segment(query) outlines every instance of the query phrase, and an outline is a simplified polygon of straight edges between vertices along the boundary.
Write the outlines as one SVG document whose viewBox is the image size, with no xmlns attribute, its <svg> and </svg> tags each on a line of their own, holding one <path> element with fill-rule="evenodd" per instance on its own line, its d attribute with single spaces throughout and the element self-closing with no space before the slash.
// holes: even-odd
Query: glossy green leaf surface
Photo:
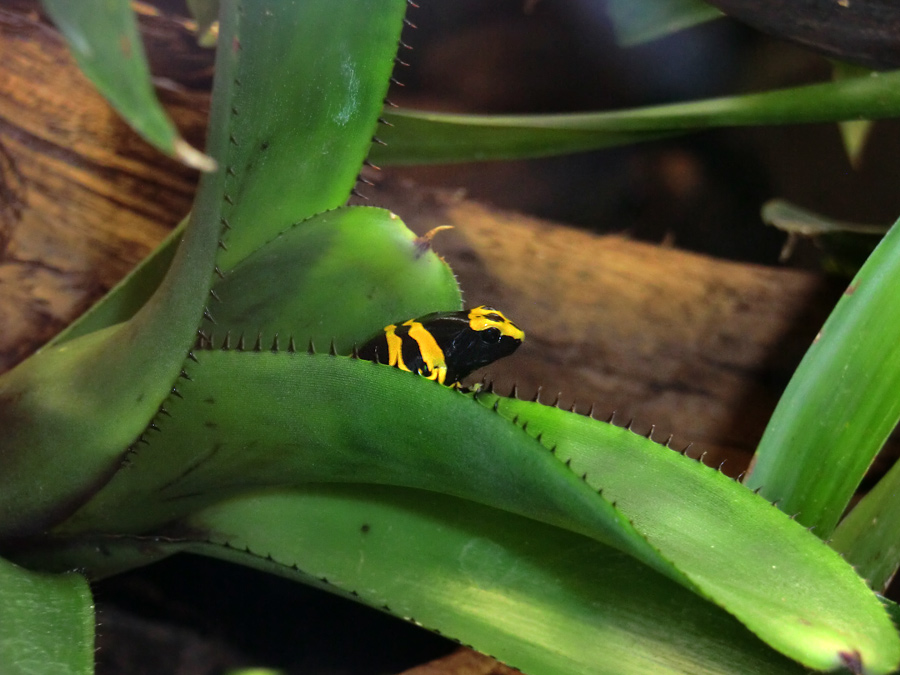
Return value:
<svg viewBox="0 0 900 675">
<path fill-rule="evenodd" d="M 356 181 L 357 175 L 368 152 L 387 89 L 406 6 L 405 0 L 343 0 L 339 2 L 302 2 L 289 5 L 281 0 L 261 0 L 240 4 L 242 27 L 229 45 L 239 55 L 229 121 L 230 152 L 225 165 L 227 176 L 225 195 L 223 246 L 216 263 L 225 271 L 296 222 L 345 204 Z"/>
<path fill-rule="evenodd" d="M 438 163 L 535 157 L 591 150 L 658 138 L 692 130 L 724 126 L 829 122 L 851 119 L 881 119 L 900 115 L 900 71 L 892 72 L 767 92 L 608 112 L 510 116 L 450 114 L 408 110 L 390 112 L 384 116 L 395 126 L 378 132 L 388 145 L 373 148 L 372 159 L 375 163 L 396 164 Z"/>
<path fill-rule="evenodd" d="M 700 0 L 607 0 L 606 10 L 612 20 L 618 43 L 623 46 L 630 46 L 643 43 L 718 17 L 723 16 L 719 10 Z"/>
<path fill-rule="evenodd" d="M 230 496 L 263 487 L 347 482 L 385 484 L 447 493 L 572 529 L 623 549 L 679 579 L 683 578 L 638 536 L 625 519 L 574 474 L 513 425 L 457 392 L 411 373 L 348 358 L 285 352 L 196 351 L 197 362 L 179 386 L 181 397 L 166 402 L 167 415 L 157 418 L 158 432 L 151 434 L 122 470 L 83 508 L 56 531 L 67 536 L 76 532 L 144 532 Z M 468 429 L 468 434 L 445 434 L 444 429 Z"/>
<path fill-rule="evenodd" d="M 460 292 L 451 269 L 423 242 L 419 241 L 397 216 L 386 210 L 369 207 L 343 207 L 313 217 L 286 230 L 233 267 L 213 288 L 216 294 L 214 343 L 219 347 L 227 331 L 234 346 L 243 335 L 249 349 L 258 336 L 268 348 L 278 335 L 285 348 L 292 337 L 297 347 L 305 350 L 311 340 L 320 351 L 327 351 L 333 342 L 338 353 L 349 354 L 354 345 L 361 345 L 385 325 L 435 311 L 454 311 L 462 308 Z"/>
<path fill-rule="evenodd" d="M 265 352 L 203 351 L 180 390 L 183 398 L 166 402 L 168 415 L 157 419 L 158 430 L 95 498 L 55 532 L 61 535 L 97 532 L 146 532 L 224 499 L 262 488 L 345 482 L 381 484 L 439 492 L 528 517 L 575 532 L 623 551 L 719 604 L 775 648 L 809 666 L 828 670 L 857 655 L 871 672 L 890 672 L 900 660 L 900 640 L 880 605 L 852 569 L 824 544 L 770 505 L 726 477 L 622 429 L 535 404 L 498 399 L 499 415 L 492 410 L 489 395 L 479 395 L 480 406 L 462 394 L 406 372 L 346 358 Z M 528 423 L 528 434 L 508 421 L 514 416 Z"/>
<path fill-rule="evenodd" d="M 900 229 L 895 225 L 880 243 L 845 292 L 802 361 L 782 397 L 761 440 L 746 484 L 774 501 L 787 513 L 799 513 L 797 520 L 814 528 L 818 537 L 828 537 L 878 451 L 900 418 L 900 323 L 900 306 L 896 291 L 900 282 Z"/>
<path fill-rule="evenodd" d="M 201 320 L 212 278 L 220 224 L 224 171 L 203 174 L 191 221 L 166 276 L 150 300 L 129 321 L 44 349 L 0 378 L 0 424 L 3 452 L 0 459 L 0 536 L 39 532 L 65 517 L 93 494 L 120 466 L 129 446 L 136 441 L 173 387 Z M 218 50 L 216 68 L 220 74 L 214 91 L 208 147 L 212 156 L 222 159 L 228 147 L 227 130 L 221 120 L 230 92 L 234 59 L 231 50 Z M 233 22 L 226 22 L 226 33 L 234 30 Z"/>
<path fill-rule="evenodd" d="M 216 251 L 227 252 L 220 236 L 229 226 L 252 251 L 284 228 L 262 204 L 284 204 L 291 191 L 283 176 L 295 159 L 288 150 L 311 149 L 310 132 L 323 119 L 331 125 L 321 137 L 336 148 L 321 146 L 312 156 L 326 159 L 307 177 L 300 176 L 298 194 L 315 196 L 305 205 L 312 213 L 344 199 L 367 148 L 362 129 L 374 126 L 386 84 L 405 1 L 386 0 L 370 23 L 355 3 L 343 3 L 337 12 L 333 3 L 223 3 L 222 48 L 217 51 L 217 75 L 212 102 L 208 148 L 223 169 L 203 176 L 189 225 L 166 276 L 151 299 L 128 321 L 46 349 L 0 379 L 0 427 L 3 431 L 3 465 L 0 469 L 0 536 L 38 532 L 68 517 L 119 469 L 131 445 L 139 439 L 173 388 L 200 325 L 209 331 L 210 321 L 203 322 L 214 272 Z M 263 77 L 265 57 L 280 65 L 279 78 Z M 259 145 L 254 148 L 238 142 L 247 128 L 253 128 Z M 320 33 L 320 23 L 347 27 L 347 34 Z M 312 51 L 276 53 L 272 50 L 287 44 L 304 46 Z M 351 77 L 372 60 L 374 71 L 365 70 L 368 84 Z M 275 92 L 260 89 L 253 78 L 277 83 Z M 242 207 L 257 208 L 245 218 L 235 213 L 238 196 Z M 234 261 L 251 250 L 229 249 Z M 301 217 L 294 201 L 283 211 Z M 316 82 L 328 82 L 328 95 L 316 89 Z M 38 488 L 24 476 L 40 476 Z M 344 64 L 346 71 L 333 71 L 334 64 Z M 341 24 L 341 11 L 353 16 Z M 365 29 L 368 40 L 354 40 Z M 304 40 L 302 35 L 315 35 L 318 40 Z M 298 98 L 285 92 L 306 92 Z"/>
<path fill-rule="evenodd" d="M 42 0 L 44 8 L 65 37 L 80 68 L 110 103 L 143 138 L 163 152 L 195 168 L 206 170 L 213 170 L 216 164 L 208 157 L 189 146 L 179 135 L 177 130 L 157 99 L 152 85 L 143 45 L 140 38 L 134 13 L 128 0 Z"/>
<path fill-rule="evenodd" d="M 30 675 L 46 673 L 56 675 L 88 675 L 94 671 L 94 610 L 92 597 L 86 579 L 78 573 L 54 574 L 34 572 L 17 566 L 0 558 L 0 670 L 6 675 Z"/>
<path fill-rule="evenodd" d="M 469 502 L 427 492 L 355 485 L 249 496 L 202 511 L 185 522 L 185 529 L 203 533 L 210 541 L 188 546 L 189 550 L 230 560 L 319 586 L 379 608 L 460 641 L 533 675 L 583 673 L 618 675 L 736 673 L 767 675 L 801 673 L 804 669 L 766 647 L 726 613 L 623 554 L 581 536 Z"/>
<path fill-rule="evenodd" d="M 840 551 L 876 591 L 884 592 L 900 566 L 900 497 L 900 463 L 896 463 L 891 469 L 868 494 L 864 496 L 836 528 L 829 544 L 836 550 Z"/>
<path fill-rule="evenodd" d="M 557 456 L 626 515 L 638 531 L 699 588 L 701 593 L 730 612 L 773 647 L 811 667 L 832 670 L 857 653 L 871 671 L 890 672 L 900 663 L 900 639 L 878 602 L 851 568 L 823 543 L 772 506 L 719 472 L 627 430 L 547 406 L 482 394 L 477 399 L 485 405 L 496 405 L 500 415 L 524 426 Z"/>
</svg>

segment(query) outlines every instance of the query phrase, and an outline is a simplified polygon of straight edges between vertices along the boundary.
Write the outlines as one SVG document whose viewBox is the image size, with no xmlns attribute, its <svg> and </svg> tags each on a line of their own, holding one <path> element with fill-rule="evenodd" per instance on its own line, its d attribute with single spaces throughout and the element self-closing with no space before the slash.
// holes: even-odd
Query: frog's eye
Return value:
<svg viewBox="0 0 900 675">
<path fill-rule="evenodd" d="M 495 344 L 499 342 L 501 337 L 501 333 L 499 329 L 494 327 L 490 327 L 478 332 L 482 341 L 488 344 Z"/>
</svg>

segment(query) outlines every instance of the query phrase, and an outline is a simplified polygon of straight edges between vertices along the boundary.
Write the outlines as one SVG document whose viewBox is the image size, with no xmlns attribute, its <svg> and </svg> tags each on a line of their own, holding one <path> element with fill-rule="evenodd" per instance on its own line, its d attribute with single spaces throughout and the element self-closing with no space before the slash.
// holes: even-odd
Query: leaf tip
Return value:
<svg viewBox="0 0 900 675">
<path fill-rule="evenodd" d="M 203 153 L 196 149 L 181 138 L 176 138 L 173 145 L 173 156 L 187 166 L 205 172 L 212 172 L 217 170 L 218 166 L 217 162 L 211 157 Z"/>
</svg>

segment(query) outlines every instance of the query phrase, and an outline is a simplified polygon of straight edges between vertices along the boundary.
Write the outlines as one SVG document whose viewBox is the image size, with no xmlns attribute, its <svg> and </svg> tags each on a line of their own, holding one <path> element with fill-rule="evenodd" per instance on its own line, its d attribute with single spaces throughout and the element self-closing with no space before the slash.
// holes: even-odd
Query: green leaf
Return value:
<svg viewBox="0 0 900 675">
<path fill-rule="evenodd" d="M 780 199 L 772 199 L 765 203 L 761 209 L 761 217 L 764 222 L 790 234 L 795 234 L 812 237 L 842 232 L 864 235 L 875 235 L 879 237 L 889 230 L 888 226 L 882 225 L 866 224 L 835 220 L 801 207 L 788 201 Z"/>
<path fill-rule="evenodd" d="M 857 170 L 860 166 L 862 154 L 874 123 L 870 120 L 847 120 L 838 123 L 845 150 L 852 166 Z M 850 78 L 871 76 L 873 70 L 844 62 L 833 62 L 833 76 L 835 80 Z"/>
<path fill-rule="evenodd" d="M 217 249 L 224 247 L 232 265 L 283 230 L 293 220 L 339 204 L 345 198 L 365 154 L 368 137 L 378 115 L 405 4 L 404 0 L 382 0 L 377 8 L 360 0 L 335 6 L 329 2 L 255 2 L 239 9 L 236 2 L 223 2 L 222 49 L 218 49 L 208 148 L 223 170 L 203 175 L 190 223 L 165 278 L 153 296 L 129 321 L 47 348 L 0 379 L 0 423 L 4 453 L 0 470 L 0 536 L 39 533 L 72 513 L 119 470 L 132 445 L 139 441 L 186 366 L 184 362 L 209 303 Z M 294 200 L 279 199 L 293 193 L 300 195 Z M 275 87 L 267 90 L 256 78 Z"/>
<path fill-rule="evenodd" d="M 479 395 L 479 406 L 462 394 L 407 372 L 345 358 L 292 353 L 203 351 L 196 354 L 199 364 L 180 388 L 183 398 L 166 403 L 169 416 L 157 418 L 159 430 L 98 495 L 55 532 L 62 537 L 91 532 L 144 533 L 221 500 L 262 488 L 343 482 L 384 484 L 439 492 L 515 513 L 589 537 L 627 553 L 720 605 L 777 649 L 811 667 L 830 669 L 857 655 L 871 672 L 890 672 L 900 660 L 900 641 L 881 607 L 864 584 L 837 554 L 774 508 L 728 478 L 625 430 L 535 404 L 497 400 L 499 414 L 494 413 L 489 395 Z M 528 423 L 528 434 L 506 420 L 515 414 Z M 541 443 L 556 444 L 555 455 Z"/>
<path fill-rule="evenodd" d="M 286 347 L 292 337 L 299 348 L 306 349 L 310 341 L 324 351 L 333 343 L 339 353 L 349 354 L 354 345 L 359 346 L 385 325 L 435 311 L 454 311 L 463 308 L 460 293 L 453 272 L 431 249 L 428 242 L 418 239 L 393 212 L 369 207 L 343 207 L 298 223 L 241 261 L 213 287 L 221 303 L 215 306 L 216 336 L 221 340 L 229 331 L 232 345 L 243 335 L 249 347 L 259 335 L 268 347 L 278 335 Z"/>
<path fill-rule="evenodd" d="M 594 489 L 602 491 L 656 549 L 690 579 L 700 593 L 728 611 L 774 648 L 814 669 L 833 669 L 858 656 L 869 671 L 890 672 L 900 663 L 900 638 L 878 602 L 851 568 L 819 540 L 776 509 L 724 474 L 624 429 L 539 404 L 479 394 L 478 401 L 525 428 Z"/>
<path fill-rule="evenodd" d="M 56 675 L 86 675 L 93 673 L 94 655 L 94 611 L 92 597 L 87 582 L 82 575 L 72 572 L 58 575 L 29 571 L 0 558 L 0 668 L 5 675 L 29 675 L 37 673 L 52 673 Z"/>
<path fill-rule="evenodd" d="M 387 85 L 404 5 L 398 0 L 390 4 L 391 10 L 376 9 L 376 21 L 365 23 L 366 11 L 352 3 L 333 4 L 306 2 L 292 15 L 285 16 L 285 8 L 253 2 L 239 29 L 239 35 L 230 37 L 234 53 L 252 57 L 236 59 L 229 83 L 220 82 L 220 87 L 241 82 L 217 103 L 218 124 L 228 125 L 229 142 L 227 164 L 228 191 L 217 198 L 232 202 L 239 191 L 244 210 L 223 206 L 229 228 L 240 228 L 244 234 L 225 237 L 229 260 L 238 260 L 302 220 L 345 202 L 370 144 L 370 139 Z M 87 313 L 49 344 L 56 344 L 129 319 L 152 293 L 167 267 L 183 231 L 183 222 L 152 255 Z M 264 136 L 259 148 L 237 144 L 237 139 Z M 205 0 L 194 3 L 207 19 L 215 2 Z M 344 75 L 351 62 L 363 64 L 357 76 L 347 79 Z M 285 82 L 312 82 L 295 88 L 291 96 L 284 96 Z M 272 56 L 283 44 L 290 44 L 293 61 L 286 58 L 286 52 Z M 325 97 L 320 96 L 323 82 L 330 82 Z M 324 30 L 322 25 L 330 20 L 333 25 Z M 235 246 L 234 237 L 246 243 Z M 315 39 L 298 39 L 305 34 Z M 353 54 L 345 47 L 354 45 Z M 367 39 L 356 39 L 364 32 Z"/>
<path fill-rule="evenodd" d="M 291 7 L 281 0 L 261 0 L 242 4 L 241 28 L 232 43 L 226 43 L 239 54 L 229 121 L 230 152 L 225 167 L 227 173 L 224 245 L 216 263 L 225 271 L 296 222 L 345 204 L 368 152 L 389 82 L 406 5 L 405 0 L 343 0 L 339 2 L 300 2 Z"/>
<path fill-rule="evenodd" d="M 178 378 L 202 317 L 212 279 L 220 225 L 224 172 L 203 173 L 191 220 L 164 280 L 141 310 L 128 321 L 46 348 L 0 378 L 0 430 L 4 452 L 0 459 L 0 537 L 41 532 L 70 514 L 119 469 L 130 445 L 139 438 Z M 226 49 L 217 51 L 217 83 L 214 89 L 208 145 L 211 155 L 221 160 L 228 149 L 228 131 L 223 121 L 233 84 L 234 52 Z M 225 21 L 224 34 L 233 35 L 233 21 Z M 235 11 L 225 15 L 233 19 Z"/>
<path fill-rule="evenodd" d="M 692 130 L 726 126 L 831 122 L 849 119 L 878 119 L 900 116 L 900 71 L 873 73 L 869 76 L 766 92 L 610 112 L 510 116 L 492 115 L 464 115 L 405 110 L 389 112 L 384 117 L 394 125 L 378 132 L 387 145 L 374 147 L 371 157 L 375 163 L 406 164 L 473 161 L 545 156 L 590 150 L 659 138 Z"/>
<path fill-rule="evenodd" d="M 779 500 L 779 508 L 797 516 L 798 521 L 815 528 L 817 536 L 828 538 L 872 461 L 900 417 L 900 352 L 895 348 L 900 340 L 900 306 L 895 295 L 900 279 L 900 227 L 894 226 L 880 243 L 845 292 L 802 361 L 782 397 L 761 439 L 747 483 L 770 499 Z"/>
<path fill-rule="evenodd" d="M 180 137 L 174 125 L 163 109 L 154 92 L 144 50 L 138 31 L 134 13 L 128 0 L 42 0 L 45 10 L 65 37 L 80 68 L 109 102 L 142 137 L 161 151 L 192 167 L 206 171 L 214 170 L 216 165 L 212 159 L 191 147 Z"/>
<path fill-rule="evenodd" d="M 900 497 L 900 463 L 895 463 L 891 469 L 879 482 L 852 510 L 841 522 L 835 530 L 830 545 L 847 559 L 868 582 L 873 589 L 884 593 L 900 566 Z"/>
<path fill-rule="evenodd" d="M 257 494 L 220 505 L 191 517 L 182 527 L 210 540 L 184 548 L 312 584 L 381 609 L 458 640 L 526 672 L 540 674 L 603 673 L 607 674 L 734 673 L 736 662 L 742 674 L 772 675 L 803 672 L 802 668 L 767 648 L 729 615 L 625 555 L 583 537 L 477 504 L 426 492 L 371 486 L 350 486 Z"/>
<path fill-rule="evenodd" d="M 607 0 L 607 11 L 612 20 L 618 43 L 623 46 L 632 46 L 653 40 L 678 31 L 723 16 L 719 10 L 700 0 Z"/>
<path fill-rule="evenodd" d="M 395 614 L 512 663 L 530 673 L 711 673 L 733 674 L 736 661 L 742 673 L 772 675 L 802 672 L 800 667 L 764 646 L 731 616 L 627 556 L 581 536 L 494 509 L 431 492 L 359 484 L 344 486 L 312 486 L 298 490 L 272 490 L 233 499 L 172 524 L 160 537 L 113 536 L 56 541 L 52 552 L 44 551 L 41 561 L 53 569 L 84 568 L 92 578 L 101 578 L 133 564 L 188 551 L 223 559 L 310 584 Z"/>
<path fill-rule="evenodd" d="M 230 351 L 197 351 L 191 378 L 178 384 L 181 397 L 166 402 L 167 415 L 157 418 L 158 429 L 133 456 L 126 470 L 120 472 L 84 507 L 55 531 L 59 534 L 86 532 L 145 532 L 217 501 L 260 487 L 348 481 L 408 486 L 440 491 L 525 514 L 552 524 L 561 524 L 616 545 L 679 577 L 635 534 L 624 518 L 535 442 L 495 414 L 474 404 L 460 393 L 413 374 L 345 357 L 312 356 L 304 352 Z M 466 434 L 438 434 L 437 441 L 425 436 L 425 429 L 468 429 Z M 517 467 L 512 481 L 509 466 Z"/>
<path fill-rule="evenodd" d="M 822 252 L 822 267 L 830 273 L 853 277 L 888 230 L 889 226 L 838 221 L 808 210 L 781 199 L 772 199 L 761 207 L 761 220 L 789 234 L 780 256 L 781 262 L 789 259 L 798 239 L 802 237 L 811 237 Z"/>
</svg>

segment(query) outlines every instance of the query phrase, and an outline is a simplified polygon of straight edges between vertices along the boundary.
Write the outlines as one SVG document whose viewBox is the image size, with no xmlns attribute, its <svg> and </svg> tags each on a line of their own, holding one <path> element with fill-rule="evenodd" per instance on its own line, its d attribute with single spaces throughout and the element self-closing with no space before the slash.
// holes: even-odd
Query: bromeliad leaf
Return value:
<svg viewBox="0 0 900 675">
<path fill-rule="evenodd" d="M 894 577 L 900 565 L 900 501 L 897 497 L 900 492 L 900 463 L 896 463 L 891 469 L 868 494 L 863 497 L 835 529 L 830 545 L 847 559 L 877 592 L 884 592 Z"/>
<path fill-rule="evenodd" d="M 265 488 L 343 482 L 383 484 L 438 492 L 532 518 L 618 548 L 725 608 L 773 647 L 812 668 L 831 669 L 858 658 L 871 673 L 889 673 L 900 660 L 900 641 L 882 608 L 853 570 L 822 542 L 767 503 L 724 476 L 627 431 L 552 408 L 480 395 L 478 406 L 461 394 L 406 372 L 340 357 L 264 352 L 203 352 L 197 354 L 199 365 L 182 387 L 183 398 L 167 403 L 170 416 L 157 420 L 161 431 L 148 439 L 151 444 L 90 503 L 56 531 L 63 536 L 92 531 L 146 532 L 220 500 Z M 519 425 L 527 421 L 528 434 L 508 422 L 517 416 Z M 466 429 L 466 434 L 445 434 L 446 429 Z M 397 415 L 396 401 L 403 401 L 403 415 Z M 344 412 L 349 399 L 353 414 Z"/>
<path fill-rule="evenodd" d="M 129 0 L 79 0 L 75 3 L 64 0 L 42 0 L 44 8 L 67 39 L 70 48 L 81 69 L 110 103 L 142 137 L 163 152 L 178 159 L 189 166 L 206 171 L 213 171 L 217 165 L 212 158 L 197 151 L 180 137 L 174 125 L 155 96 L 143 46 L 138 32 L 136 19 Z"/>
<path fill-rule="evenodd" d="M 93 672 L 94 656 L 94 612 L 92 596 L 86 580 L 81 574 L 69 571 L 65 574 L 54 575 L 26 570 L 0 558 L 0 662 L 3 672 L 9 675 L 27 675 L 33 673 L 51 673 L 62 675 L 87 675 Z"/>
<path fill-rule="evenodd" d="M 725 612 L 623 554 L 584 537 L 478 504 L 428 492 L 373 486 L 346 486 L 263 493 L 221 504 L 193 516 L 171 530 L 199 533 L 208 540 L 183 549 L 222 558 L 313 584 L 388 611 L 467 644 L 528 673 L 544 675 L 582 673 L 615 675 L 734 674 L 736 662 L 743 675 L 798 675 L 805 669 L 770 650 Z"/>
<path fill-rule="evenodd" d="M 257 0 L 241 4 L 241 22 L 245 27 L 232 46 L 241 56 L 234 78 L 234 95 L 229 104 L 229 137 L 231 145 L 226 171 L 223 248 L 216 261 L 224 272 L 295 223 L 346 203 L 370 146 L 384 102 L 406 6 L 405 0 L 349 0 L 338 2 L 301 2 L 288 12 L 282 0 Z"/>
<path fill-rule="evenodd" d="M 142 433 L 177 379 L 204 312 L 213 273 L 220 225 L 224 172 L 203 173 L 191 221 L 164 279 L 151 298 L 130 320 L 44 349 L 0 378 L 0 426 L 3 450 L 0 474 L 0 537 L 41 532 L 89 499 L 96 489 L 117 471 L 128 448 Z M 217 84 L 214 93 L 208 150 L 217 160 L 227 156 L 228 136 L 221 114 L 230 97 L 235 60 L 232 50 L 217 51 Z M 224 32 L 233 36 L 235 21 L 225 21 Z M 34 489 L 35 476 L 40 480 L 40 489 Z"/>
<path fill-rule="evenodd" d="M 366 207 L 344 207 L 315 216 L 295 225 L 249 255 L 219 280 L 213 289 L 221 303 L 217 305 L 215 333 L 219 344 L 228 333 L 234 346 L 242 335 L 250 347 L 259 334 L 268 348 L 278 335 L 286 348 L 292 337 L 298 347 L 306 349 L 310 341 L 324 351 L 333 343 L 338 353 L 349 354 L 354 345 L 360 346 L 379 329 L 392 322 L 436 310 L 449 311 L 461 309 L 461 295 L 452 271 L 431 249 L 427 242 L 417 239 L 396 215 L 381 209 Z"/>
<path fill-rule="evenodd" d="M 499 414 L 522 425 L 597 490 L 601 490 L 662 555 L 689 578 L 700 593 L 727 610 L 774 648 L 815 669 L 833 669 L 860 659 L 868 670 L 890 673 L 900 661 L 900 639 L 881 606 L 854 571 L 817 538 L 769 504 L 719 472 L 687 458 L 630 431 L 539 404 L 481 394 L 477 399 L 485 406 L 495 406 Z"/>
<path fill-rule="evenodd" d="M 385 116 L 393 125 L 380 134 L 387 144 L 373 148 L 372 158 L 376 163 L 393 164 L 439 163 L 536 157 L 590 150 L 654 139 L 709 127 L 842 121 L 848 119 L 879 119 L 900 115 L 900 72 L 895 71 L 825 83 L 759 93 L 617 111 L 544 115 L 463 115 L 410 110 L 391 112 Z"/>
<path fill-rule="evenodd" d="M 900 352 L 896 347 L 900 338 L 900 316 L 895 290 L 900 282 L 900 228 L 895 224 L 870 256 L 846 290 L 789 383 L 762 437 L 747 484 L 771 499 L 781 500 L 778 507 L 790 513 L 798 513 L 798 521 L 815 528 L 817 536 L 828 538 L 870 464 L 900 418 Z"/>
</svg>

